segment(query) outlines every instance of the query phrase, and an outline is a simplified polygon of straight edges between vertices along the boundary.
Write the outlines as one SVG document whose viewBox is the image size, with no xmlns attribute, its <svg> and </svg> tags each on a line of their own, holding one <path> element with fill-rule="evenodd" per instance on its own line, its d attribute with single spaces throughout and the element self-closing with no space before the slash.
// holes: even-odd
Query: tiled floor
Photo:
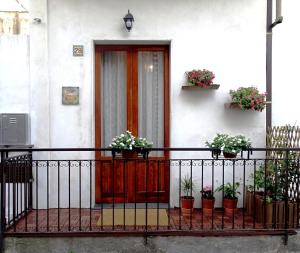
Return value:
<svg viewBox="0 0 300 253">
<path fill-rule="evenodd" d="M 84 231 L 102 231 L 121 230 L 132 231 L 136 230 L 141 231 L 145 230 L 145 226 L 101 226 L 101 221 L 98 222 L 101 216 L 101 209 L 58 209 L 50 209 L 48 210 L 33 210 L 9 228 L 8 232 L 51 232 Z M 148 226 L 147 230 L 191 230 L 195 231 L 208 230 L 215 230 L 248 229 L 260 229 L 264 228 L 263 224 L 255 222 L 253 222 L 253 218 L 247 215 L 240 209 L 235 211 L 234 220 L 232 215 L 224 215 L 221 210 L 215 210 L 213 215 L 203 215 L 201 209 L 195 209 L 191 218 L 180 216 L 180 210 L 176 208 L 168 210 L 169 226 Z"/>
</svg>

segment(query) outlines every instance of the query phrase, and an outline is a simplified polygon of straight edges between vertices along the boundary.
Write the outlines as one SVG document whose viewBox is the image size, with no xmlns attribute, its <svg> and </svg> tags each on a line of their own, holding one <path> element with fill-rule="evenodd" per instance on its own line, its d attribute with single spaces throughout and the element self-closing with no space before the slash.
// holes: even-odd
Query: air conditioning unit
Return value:
<svg viewBox="0 0 300 253">
<path fill-rule="evenodd" d="M 30 127 L 29 114 L 13 113 L 4 113 L 0 114 L 0 145 L 26 145 L 30 144 Z"/>
</svg>

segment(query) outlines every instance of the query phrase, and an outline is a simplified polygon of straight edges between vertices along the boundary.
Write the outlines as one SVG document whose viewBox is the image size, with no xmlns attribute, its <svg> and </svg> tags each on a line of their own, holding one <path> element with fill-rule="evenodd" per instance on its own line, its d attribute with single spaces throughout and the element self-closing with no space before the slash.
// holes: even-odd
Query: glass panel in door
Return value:
<svg viewBox="0 0 300 253">
<path fill-rule="evenodd" d="M 138 135 L 152 141 L 153 143 L 153 147 L 164 147 L 164 57 L 163 52 L 157 51 L 140 51 L 138 54 Z M 151 151 L 150 156 L 162 156 L 163 152 L 155 152 Z"/>
<path fill-rule="evenodd" d="M 111 142 L 112 138 L 126 131 L 127 123 L 127 114 L 126 116 L 127 108 L 127 99 L 126 95 L 127 77 L 127 53 L 123 51 L 104 51 L 102 55 L 101 80 L 101 126 L 101 133 L 102 139 L 101 147 L 107 147 Z"/>
</svg>

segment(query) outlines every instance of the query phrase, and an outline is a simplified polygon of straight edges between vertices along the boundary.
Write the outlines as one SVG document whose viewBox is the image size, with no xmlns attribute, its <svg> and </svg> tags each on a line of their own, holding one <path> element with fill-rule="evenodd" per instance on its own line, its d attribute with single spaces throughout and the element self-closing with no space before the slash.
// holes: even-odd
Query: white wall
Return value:
<svg viewBox="0 0 300 253">
<path fill-rule="evenodd" d="M 171 147 L 203 147 L 206 140 L 211 140 L 217 132 L 233 134 L 244 134 L 252 139 L 254 147 L 263 147 L 265 143 L 265 112 L 245 112 L 225 109 L 223 104 L 229 100 L 229 90 L 244 86 L 257 86 L 261 92 L 265 91 L 265 37 L 266 1 L 256 0 L 212 0 L 208 1 L 200 0 L 180 1 L 182 0 L 148 1 L 130 0 L 122 1 L 90 0 L 86 1 L 78 0 L 33 0 L 31 4 L 31 17 L 42 17 L 42 24 L 31 24 L 31 88 L 33 124 L 32 133 L 34 144 L 38 147 L 94 147 L 94 41 L 123 41 L 142 42 L 146 40 L 154 42 L 171 41 L 171 65 L 170 69 L 171 103 Z M 189 70 L 203 68 L 211 70 L 216 74 L 215 83 L 221 84 L 220 89 L 215 91 L 182 91 L 181 86 L 185 81 L 184 73 Z M 63 106 L 61 100 L 61 86 L 80 86 L 80 106 Z M 133 30 L 129 33 L 125 30 L 122 18 L 129 8 L 135 19 Z M 84 45 L 84 57 L 72 57 L 72 47 L 75 43 Z M 175 182 L 177 175 L 171 174 L 171 182 Z M 187 153 L 181 156 L 190 157 L 196 154 Z M 56 173 L 52 173 L 52 179 L 55 183 Z M 170 189 L 174 192 L 177 188 L 172 185 Z M 55 193 L 52 202 L 56 203 Z M 85 156 L 78 154 L 77 159 Z M 176 203 L 172 196 L 172 205 Z M 199 171 L 194 175 L 199 178 Z M 94 156 L 90 153 L 86 158 Z M 54 185 L 53 192 L 58 188 Z M 58 157 L 52 154 L 52 158 Z"/>
<path fill-rule="evenodd" d="M 6 35 L 2 34 L 4 35 L 0 35 L 0 113 L 29 113 L 30 109 L 30 89 L 29 66 L 29 37 L 26 35 Z"/>
<path fill-rule="evenodd" d="M 299 48 L 300 42 L 299 23 L 300 25 L 299 17 L 300 1 L 296 0 L 287 0 L 283 2 L 282 11 L 283 19 L 283 23 L 276 26 L 273 30 L 273 107 L 273 112 L 272 116 L 274 125 L 283 125 L 288 124 L 300 126 L 300 114 L 299 109 L 300 103 L 299 99 L 300 85 L 299 69 L 300 65 L 300 50 Z"/>
</svg>

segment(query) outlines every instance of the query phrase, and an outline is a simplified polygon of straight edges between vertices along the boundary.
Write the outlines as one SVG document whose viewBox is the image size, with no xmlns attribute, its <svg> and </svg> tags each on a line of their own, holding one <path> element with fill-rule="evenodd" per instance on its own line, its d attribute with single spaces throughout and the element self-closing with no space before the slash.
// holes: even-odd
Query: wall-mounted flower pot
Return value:
<svg viewBox="0 0 300 253">
<path fill-rule="evenodd" d="M 203 86 L 199 85 L 183 85 L 182 88 L 184 90 L 189 90 L 204 89 L 219 89 L 220 85 L 218 84 L 212 84 L 210 85 Z"/>
<path fill-rule="evenodd" d="M 123 159 L 136 159 L 138 156 L 138 152 L 135 150 L 122 150 L 121 153 Z"/>
<path fill-rule="evenodd" d="M 214 210 L 215 199 L 210 199 L 202 198 L 202 206 L 203 214 L 207 215 L 211 215 L 212 213 L 213 208 Z"/>
<path fill-rule="evenodd" d="M 231 153 L 225 152 L 223 151 L 224 158 L 231 159 L 236 158 L 237 154 L 235 153 Z"/>
<path fill-rule="evenodd" d="M 181 212 L 183 216 L 190 216 L 193 212 L 194 201 L 194 197 L 190 196 L 182 196 L 181 199 Z"/>
<path fill-rule="evenodd" d="M 223 202 L 225 213 L 225 215 L 232 215 L 234 210 L 235 209 L 237 208 L 238 198 L 234 198 L 228 199 L 230 198 L 224 198 Z"/>
</svg>

